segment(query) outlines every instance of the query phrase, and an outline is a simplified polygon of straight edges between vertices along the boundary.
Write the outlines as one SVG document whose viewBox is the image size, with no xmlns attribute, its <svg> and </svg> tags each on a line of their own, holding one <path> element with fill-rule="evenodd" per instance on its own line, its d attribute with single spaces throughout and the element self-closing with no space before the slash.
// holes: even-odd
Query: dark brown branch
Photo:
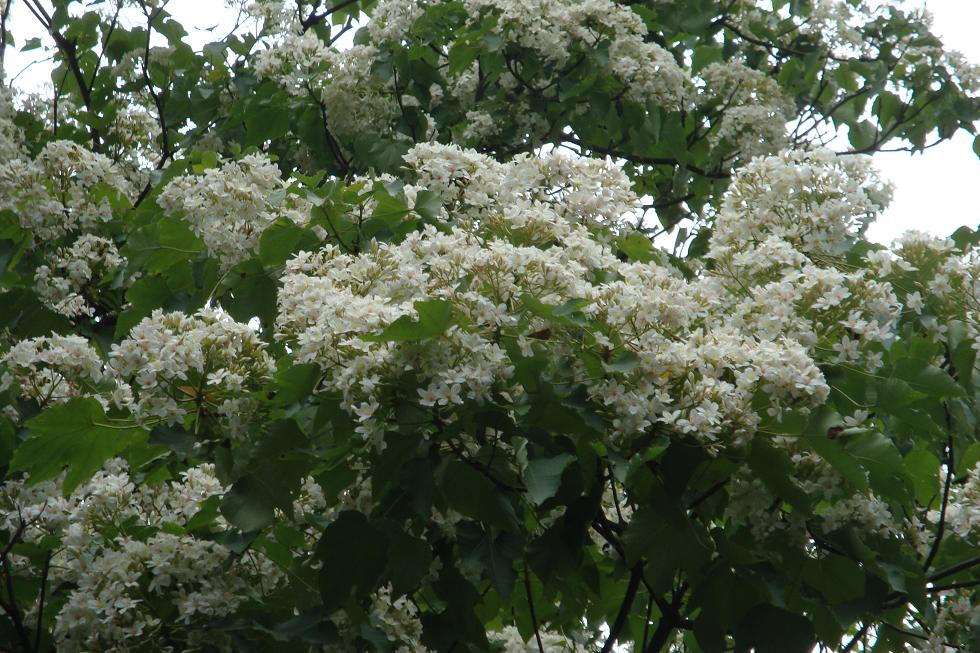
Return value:
<svg viewBox="0 0 980 653">
<path fill-rule="evenodd" d="M 2 13 L 0 13 L 0 72 L 4 69 L 5 54 L 8 42 L 7 20 L 13 2 L 5 2 Z"/>
<path fill-rule="evenodd" d="M 808 57 L 811 53 L 789 48 L 780 44 L 767 41 L 757 38 L 746 33 L 726 19 L 722 19 L 718 24 L 727 29 L 745 41 L 764 48 L 774 56 L 780 55 L 785 56 Z M 881 58 L 862 56 L 852 58 L 842 57 L 838 57 L 827 52 L 821 54 L 822 57 L 830 60 L 844 62 L 858 61 L 865 62 L 879 62 Z"/>
<path fill-rule="evenodd" d="M 653 595 L 649 594 L 647 604 L 641 647 L 640 650 L 645 651 L 647 647 L 647 643 L 649 638 L 649 628 L 651 620 L 651 616 L 653 601 Z"/>
<path fill-rule="evenodd" d="M 161 170 L 172 155 L 168 132 L 169 132 L 164 110 L 163 94 L 156 92 L 148 71 L 148 65 L 150 54 L 150 42 L 153 24 L 162 8 L 149 12 L 144 9 L 144 13 L 147 19 L 146 39 L 144 46 L 144 56 L 141 61 L 141 69 L 146 88 L 152 99 L 158 115 L 158 122 L 161 132 L 161 156 L 156 166 L 156 170 Z"/>
<path fill-rule="evenodd" d="M 87 84 L 83 73 L 81 69 L 77 53 L 77 41 L 68 39 L 61 33 L 54 28 L 51 19 L 36 0 L 25 0 L 25 4 L 34 15 L 48 31 L 62 55 L 67 68 L 71 73 L 79 89 L 85 108 L 90 111 L 92 110 L 91 86 Z M 101 146 L 101 138 L 99 130 L 95 127 L 90 127 L 89 133 L 92 140 L 92 150 L 99 153 Z"/>
<path fill-rule="evenodd" d="M 91 75 L 89 82 L 90 89 L 94 86 L 99 67 L 105 54 L 108 43 L 117 25 L 118 18 L 122 8 L 121 2 L 117 7 L 115 14 L 114 14 L 102 43 L 102 48 L 100 51 Z"/>
<path fill-rule="evenodd" d="M 0 564 L 3 568 L 5 585 L 7 596 L 7 602 L 0 601 L 0 606 L 13 623 L 20 645 L 25 653 L 31 651 L 30 639 L 21 614 L 16 602 L 12 576 L 8 556 L 13 547 L 20 539 L 28 523 L 21 518 L 18 527 L 0 555 Z"/>
<path fill-rule="evenodd" d="M 40 642 L 42 634 L 43 624 L 43 616 L 45 604 L 47 584 L 50 567 L 51 557 L 51 553 L 49 550 L 46 554 L 43 566 L 41 580 L 37 617 L 37 621 L 35 634 L 34 649 L 36 653 L 40 653 Z"/>
<path fill-rule="evenodd" d="M 327 9 L 320 13 L 313 12 L 306 19 L 301 18 L 300 23 L 304 32 L 327 17 L 336 12 L 359 2 L 359 0 L 344 0 L 336 5 Z"/>
<path fill-rule="evenodd" d="M 946 460 L 947 472 L 944 483 L 940 514 L 937 529 L 936 536 L 931 545 L 929 552 L 923 565 L 923 571 L 928 571 L 932 564 L 937 554 L 945 533 L 945 522 L 950 493 L 951 483 L 954 471 L 953 443 L 951 434 L 947 442 Z M 947 426 L 951 428 L 949 412 L 947 408 L 946 412 Z"/>
<path fill-rule="evenodd" d="M 729 179 L 731 174 L 719 171 L 710 171 L 691 164 L 683 164 L 676 159 L 668 157 L 652 157 L 630 154 L 611 148 L 598 145 L 585 143 L 576 138 L 562 137 L 562 141 L 574 144 L 584 149 L 619 158 L 632 162 L 650 165 L 660 165 L 681 166 L 699 175 L 713 179 Z"/>
<path fill-rule="evenodd" d="M 677 592 L 673 594 L 671 603 L 668 603 L 651 592 L 651 596 L 657 604 L 661 614 L 660 619 L 648 647 L 645 648 L 643 653 L 659 653 L 668 642 L 671 634 L 676 628 L 692 628 L 693 624 L 687 619 L 681 618 L 678 610 L 683 599 L 685 588 L 683 587 Z"/>
<path fill-rule="evenodd" d="M 980 586 L 980 580 L 976 580 L 970 581 L 952 583 L 940 586 L 935 586 L 926 590 L 928 593 L 935 593 L 958 589 L 965 589 Z"/>
<path fill-rule="evenodd" d="M 609 653 L 612 649 L 618 638 L 625 624 L 636 595 L 642 576 L 642 561 L 633 566 L 626 592 L 618 613 L 600 653 Z"/>
<path fill-rule="evenodd" d="M 725 487 L 728 483 L 728 479 L 724 479 L 717 482 L 692 500 L 687 506 L 689 510 L 694 508 L 712 496 Z"/>
<path fill-rule="evenodd" d="M 531 618 L 536 642 L 540 653 L 546 653 L 540 636 L 539 627 L 533 600 L 527 562 L 525 559 L 523 567 L 524 582 L 529 608 Z"/>
<path fill-rule="evenodd" d="M 861 638 L 863 638 L 871 624 L 867 623 L 862 626 L 844 648 L 841 649 L 840 653 L 849 653 L 854 647 Z"/>
<path fill-rule="evenodd" d="M 335 160 L 341 168 L 344 176 L 347 175 L 350 169 L 350 162 L 344 158 L 340 145 L 336 140 L 330 131 L 328 117 L 324 103 L 314 97 L 320 111 L 324 134 L 327 145 L 331 152 Z M 311 96 L 315 94 L 310 90 Z"/>
<path fill-rule="evenodd" d="M 687 194 L 679 197 L 677 197 L 658 201 L 648 204 L 643 205 L 643 209 L 647 210 L 652 209 L 656 210 L 657 209 L 665 208 L 677 205 L 691 199 L 695 196 L 692 192 Z"/>
<path fill-rule="evenodd" d="M 934 582 L 980 565 L 980 556 L 976 556 L 951 566 L 936 573 L 928 577 L 929 582 Z"/>
</svg>

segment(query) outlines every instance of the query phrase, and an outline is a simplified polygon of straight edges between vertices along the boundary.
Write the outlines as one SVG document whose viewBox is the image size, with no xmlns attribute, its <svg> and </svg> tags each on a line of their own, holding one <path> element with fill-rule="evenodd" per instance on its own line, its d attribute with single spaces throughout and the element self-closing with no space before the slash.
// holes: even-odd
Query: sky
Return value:
<svg viewBox="0 0 980 653">
<path fill-rule="evenodd" d="M 869 238 L 886 244 L 908 230 L 926 231 L 935 235 L 948 235 L 961 225 L 968 225 L 975 230 L 980 222 L 980 160 L 972 151 L 973 136 L 961 130 L 952 140 L 919 154 L 897 153 L 877 153 L 874 161 L 884 177 L 895 185 L 895 192 L 891 206 L 868 232 Z M 933 14 L 935 30 L 949 49 L 960 50 L 971 62 L 980 63 L 980 0 L 926 0 L 921 3 Z"/>
<path fill-rule="evenodd" d="M 878 153 L 873 158 L 882 175 L 895 185 L 893 203 L 868 231 L 869 239 L 887 244 L 909 229 L 924 231 L 940 236 L 948 235 L 963 224 L 976 229 L 980 223 L 980 160 L 972 150 L 973 136 L 961 130 L 952 140 L 919 154 L 900 153 Z M 980 24 L 980 0 L 911 0 L 908 4 L 924 5 L 933 15 L 935 29 L 948 49 L 960 50 L 973 63 L 980 63 L 980 40 L 977 29 Z M 171 0 L 167 8 L 191 31 L 192 45 L 199 47 L 209 40 L 206 33 L 194 34 L 197 30 L 219 25 L 214 34 L 223 34 L 234 19 L 234 13 L 227 9 L 224 0 Z M 33 34 L 26 34 L 25 28 L 37 30 L 37 24 L 18 0 L 14 1 L 11 25 L 20 43 Z M 46 68 L 39 65 L 27 70 L 15 84 L 19 87 L 38 88 L 47 78 Z M 7 74 L 15 75 L 34 53 L 8 51 Z"/>
</svg>

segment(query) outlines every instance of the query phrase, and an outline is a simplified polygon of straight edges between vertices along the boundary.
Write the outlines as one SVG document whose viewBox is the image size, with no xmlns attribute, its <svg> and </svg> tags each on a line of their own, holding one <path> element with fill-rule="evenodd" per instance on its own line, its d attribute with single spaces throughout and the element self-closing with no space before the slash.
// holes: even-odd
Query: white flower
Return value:
<svg viewBox="0 0 980 653">
<path fill-rule="evenodd" d="M 226 269 L 250 257 L 256 249 L 263 231 L 277 219 L 284 217 L 299 224 L 305 224 L 309 217 L 309 203 L 293 194 L 285 194 L 281 201 L 274 203 L 269 198 L 276 192 L 285 193 L 278 167 L 266 157 L 259 155 L 249 155 L 237 161 L 224 162 L 220 167 L 207 169 L 200 175 L 183 175 L 174 178 L 158 196 L 157 203 L 166 211 L 172 213 L 180 212 L 196 234 L 203 240 L 209 252 L 218 258 Z"/>
</svg>

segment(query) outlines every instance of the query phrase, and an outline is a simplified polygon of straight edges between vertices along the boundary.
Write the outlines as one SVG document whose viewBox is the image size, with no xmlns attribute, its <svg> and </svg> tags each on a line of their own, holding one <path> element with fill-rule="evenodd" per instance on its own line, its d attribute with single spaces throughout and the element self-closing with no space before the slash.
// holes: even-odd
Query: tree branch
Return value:
<svg viewBox="0 0 980 653">
<path fill-rule="evenodd" d="M 934 560 L 944 536 L 945 530 L 945 522 L 950 492 L 952 478 L 954 471 L 953 444 L 951 430 L 947 442 L 946 460 L 947 472 L 944 484 L 942 500 L 937 532 L 923 566 L 923 571 L 928 571 Z M 947 426 L 951 428 L 949 411 L 946 409 Z"/>
<path fill-rule="evenodd" d="M 633 568 L 630 577 L 625 596 L 608 636 L 602 648 L 600 653 L 609 653 L 617 640 L 620 633 L 626 622 L 630 610 L 634 601 L 642 576 L 642 563 L 638 562 Z"/>
<path fill-rule="evenodd" d="M 530 614 L 534 630 L 535 639 L 538 647 L 539 653 L 546 653 L 539 632 L 539 624 L 537 618 L 533 600 L 527 562 L 525 558 L 523 568 L 524 584 L 529 607 Z"/>
<path fill-rule="evenodd" d="M 608 147 L 592 144 L 588 144 L 576 138 L 566 136 L 560 140 L 574 144 L 584 149 L 619 158 L 632 162 L 650 165 L 666 165 L 683 167 L 701 176 L 713 179 L 729 179 L 731 174 L 719 171 L 710 171 L 694 165 L 680 162 L 676 159 L 668 157 L 652 157 L 630 154 Z"/>
<path fill-rule="evenodd" d="M 844 648 L 841 649 L 840 653 L 849 653 L 865 634 L 870 626 L 869 622 L 862 625 L 862 626 Z"/>
<path fill-rule="evenodd" d="M 980 556 L 977 556 L 951 566 L 936 573 L 928 577 L 927 581 L 934 582 L 980 565 Z"/>
</svg>

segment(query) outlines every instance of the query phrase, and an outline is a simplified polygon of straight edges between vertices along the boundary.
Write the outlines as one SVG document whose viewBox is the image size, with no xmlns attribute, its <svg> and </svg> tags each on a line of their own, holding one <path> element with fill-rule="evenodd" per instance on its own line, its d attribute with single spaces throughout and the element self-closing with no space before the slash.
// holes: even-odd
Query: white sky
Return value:
<svg viewBox="0 0 980 653">
<path fill-rule="evenodd" d="M 873 240 L 887 244 L 910 228 L 940 235 L 948 235 L 963 224 L 976 228 L 980 223 L 980 161 L 972 150 L 973 136 L 961 131 L 950 141 L 914 156 L 907 153 L 880 153 L 875 155 L 875 161 L 883 176 L 896 186 L 892 205 L 867 234 Z M 934 15 L 934 26 L 947 48 L 962 51 L 971 62 L 980 63 L 980 0 L 918 0 Z M 221 24 L 215 34 L 224 34 L 234 17 L 222 0 L 171 0 L 167 9 L 187 27 L 194 47 L 199 47 L 210 40 L 207 34 L 194 34 L 197 30 Z M 39 32 L 38 26 L 19 0 L 14 0 L 12 26 L 19 45 Z M 47 80 L 47 69 L 39 64 L 23 74 L 15 85 L 19 88 L 36 89 Z M 22 53 L 10 48 L 7 54 L 7 75 L 15 75 L 38 51 Z"/>
<path fill-rule="evenodd" d="M 913 156 L 906 153 L 879 153 L 873 157 L 883 176 L 896 185 L 892 205 L 869 231 L 869 238 L 886 244 L 907 230 L 914 229 L 940 235 L 948 235 L 963 224 L 975 229 L 980 221 L 980 161 L 972 150 L 973 136 L 961 130 L 952 140 Z M 961 51 L 972 62 L 980 64 L 980 0 L 924 0 L 922 4 L 934 15 L 934 27 L 947 48 Z"/>
</svg>

